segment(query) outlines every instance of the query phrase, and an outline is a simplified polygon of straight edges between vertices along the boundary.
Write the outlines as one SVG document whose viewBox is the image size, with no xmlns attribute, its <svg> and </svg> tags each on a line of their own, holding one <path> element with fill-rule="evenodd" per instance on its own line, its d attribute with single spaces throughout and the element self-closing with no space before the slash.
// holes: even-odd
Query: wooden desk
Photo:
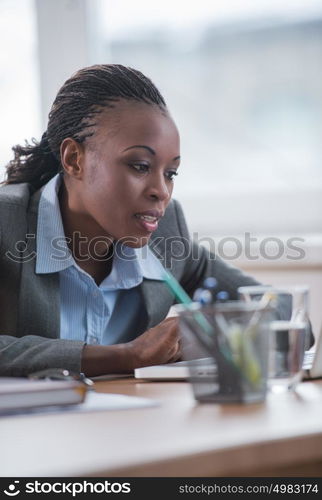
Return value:
<svg viewBox="0 0 322 500">
<path fill-rule="evenodd" d="M 301 383 L 297 394 L 270 395 L 264 404 L 227 406 L 195 403 L 188 382 L 137 382 L 131 379 L 96 383 L 98 391 L 149 397 L 160 401 L 160 406 L 154 408 L 75 414 L 57 414 L 4 418 L 0 418 L 0 441 L 1 447 L 0 476 L 153 476 L 211 476 L 315 476 L 322 477 L 322 381 Z"/>
</svg>

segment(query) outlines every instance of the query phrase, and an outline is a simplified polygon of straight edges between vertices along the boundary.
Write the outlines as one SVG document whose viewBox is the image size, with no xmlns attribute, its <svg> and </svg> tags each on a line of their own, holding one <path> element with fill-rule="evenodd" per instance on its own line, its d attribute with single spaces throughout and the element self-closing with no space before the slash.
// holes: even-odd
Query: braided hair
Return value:
<svg viewBox="0 0 322 500">
<path fill-rule="evenodd" d="M 17 145 L 12 148 L 14 152 L 14 159 L 10 161 L 6 167 L 6 184 L 11 184 L 25 182 L 30 183 L 35 189 L 39 188 L 55 175 L 62 170 L 60 155 L 60 145 L 65 138 L 69 137 L 80 143 L 84 142 L 86 138 L 93 135 L 93 125 L 95 125 L 95 116 L 108 107 L 114 107 L 116 101 L 123 99 L 139 101 L 159 106 L 163 110 L 167 107 L 162 96 L 151 80 L 137 70 L 117 64 L 107 64 L 105 65 L 95 65 L 81 69 L 69 78 L 60 89 L 49 113 L 47 130 L 42 136 L 40 143 L 33 138 L 30 144 L 26 141 L 25 146 Z"/>
</svg>

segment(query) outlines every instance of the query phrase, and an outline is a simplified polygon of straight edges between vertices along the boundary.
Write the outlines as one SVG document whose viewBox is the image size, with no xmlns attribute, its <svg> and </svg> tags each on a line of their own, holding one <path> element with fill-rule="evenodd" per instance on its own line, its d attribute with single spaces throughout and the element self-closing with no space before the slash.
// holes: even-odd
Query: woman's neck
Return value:
<svg viewBox="0 0 322 500">
<path fill-rule="evenodd" d="M 113 244 L 107 236 L 102 235 L 103 229 L 101 232 L 99 227 L 94 221 L 90 221 L 86 215 L 74 208 L 67 189 L 63 180 L 58 195 L 63 226 L 67 244 L 78 266 L 92 276 L 96 282 L 101 282 L 110 272 L 112 267 L 113 253 Z"/>
</svg>

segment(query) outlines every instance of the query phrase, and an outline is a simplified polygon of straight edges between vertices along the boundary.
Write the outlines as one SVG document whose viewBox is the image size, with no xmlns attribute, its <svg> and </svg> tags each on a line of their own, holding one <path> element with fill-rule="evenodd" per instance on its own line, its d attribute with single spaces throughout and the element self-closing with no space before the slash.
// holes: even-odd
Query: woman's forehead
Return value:
<svg viewBox="0 0 322 500">
<path fill-rule="evenodd" d="M 99 113 L 96 121 L 98 126 L 106 126 L 114 124 L 115 125 L 122 123 L 123 127 L 126 124 L 134 122 L 134 123 L 138 120 L 149 120 L 153 119 L 155 120 L 165 118 L 169 119 L 170 115 L 166 109 L 161 109 L 159 106 L 139 101 L 122 99 L 113 103 L 114 104 L 108 106 Z"/>
<path fill-rule="evenodd" d="M 169 113 L 165 110 L 161 110 L 157 105 L 123 100 L 112 107 L 107 108 L 97 115 L 94 135 L 90 138 L 95 142 L 108 141 L 110 145 L 120 143 L 146 140 L 161 141 L 165 140 L 178 141 L 179 137 L 177 129 L 175 124 Z"/>
</svg>

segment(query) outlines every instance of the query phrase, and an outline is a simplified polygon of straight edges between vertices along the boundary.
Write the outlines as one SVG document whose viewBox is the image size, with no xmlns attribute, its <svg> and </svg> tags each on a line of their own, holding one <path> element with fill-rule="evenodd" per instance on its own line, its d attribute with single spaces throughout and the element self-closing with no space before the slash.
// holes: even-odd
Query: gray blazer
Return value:
<svg viewBox="0 0 322 500">
<path fill-rule="evenodd" d="M 38 206 L 41 190 L 34 192 L 29 184 L 16 184 L 0 186 L 0 376 L 25 376 L 32 372 L 47 368 L 65 368 L 76 372 L 80 371 L 83 342 L 60 339 L 60 310 L 59 273 L 35 275 Z M 174 275 L 191 297 L 207 276 L 214 276 L 218 280 L 219 288 L 228 291 L 232 299 L 237 298 L 237 286 L 258 284 L 255 280 L 211 254 L 204 248 L 191 242 L 182 210 L 178 202 L 173 199 L 149 244 L 151 249 L 161 261 Z M 142 313 L 141 332 L 156 325 L 165 318 L 170 307 L 174 302 L 174 298 L 162 281 L 144 280 L 140 287 L 145 309 Z"/>
</svg>

